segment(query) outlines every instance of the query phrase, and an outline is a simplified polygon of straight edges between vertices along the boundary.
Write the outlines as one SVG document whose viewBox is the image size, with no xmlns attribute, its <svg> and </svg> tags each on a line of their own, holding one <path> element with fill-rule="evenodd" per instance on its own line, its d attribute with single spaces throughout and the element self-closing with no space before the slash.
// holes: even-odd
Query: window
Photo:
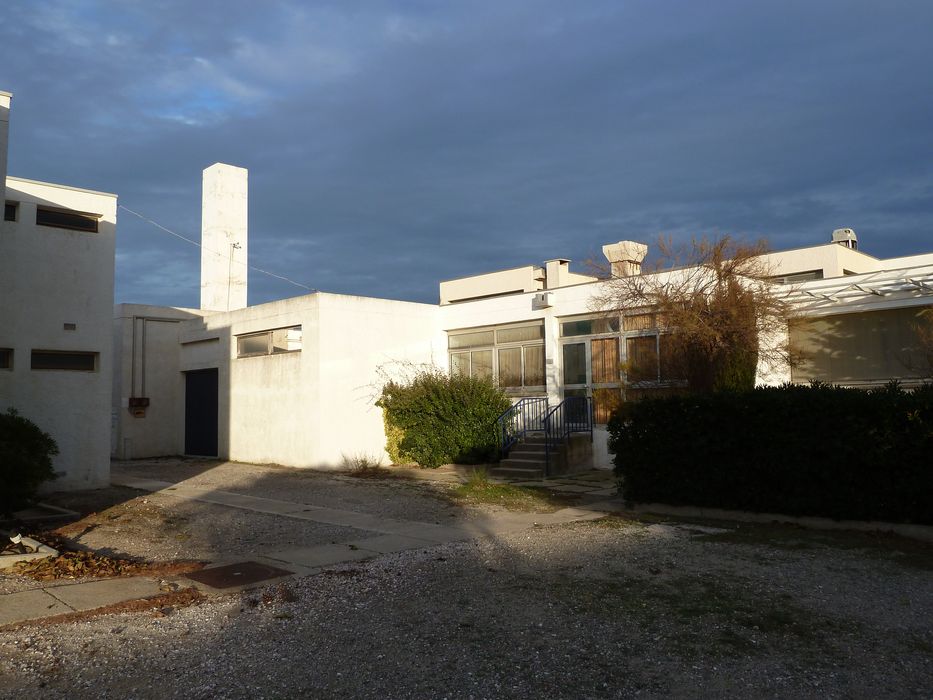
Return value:
<svg viewBox="0 0 933 700">
<path fill-rule="evenodd" d="M 627 377 L 630 382 L 642 382 L 646 381 L 655 382 L 659 381 L 658 345 L 658 335 L 645 335 L 643 336 L 630 337 L 626 339 L 627 363 Z"/>
<path fill-rule="evenodd" d="M 618 332 L 619 328 L 619 318 L 614 317 L 602 317 L 587 319 L 565 321 L 561 323 L 561 337 L 567 337 L 602 334 Z"/>
<path fill-rule="evenodd" d="M 293 326 L 237 336 L 237 354 L 238 358 L 256 356 L 273 355 L 300 351 L 302 347 L 302 326 Z"/>
<path fill-rule="evenodd" d="M 482 378 L 496 378 L 500 387 L 516 393 L 530 388 L 543 389 L 545 382 L 544 325 L 540 322 L 532 324 L 469 331 L 448 334 L 448 344 L 450 351 L 450 373 L 455 376 L 472 376 Z"/>
<path fill-rule="evenodd" d="M 18 202 L 6 201 L 4 209 L 4 221 L 17 221 L 18 215 Z"/>
<path fill-rule="evenodd" d="M 35 220 L 37 225 L 98 233 L 99 216 L 95 214 L 38 206 Z"/>
<path fill-rule="evenodd" d="M 824 279 L 824 274 L 822 269 L 814 270 L 790 274 L 782 276 L 780 275 L 769 278 L 778 284 L 795 284 L 813 280 Z M 844 274 L 847 272 L 844 269 Z"/>
<path fill-rule="evenodd" d="M 486 331 L 465 333 L 449 336 L 449 348 L 454 349 L 474 347 L 494 344 L 494 331 Z"/>
<path fill-rule="evenodd" d="M 13 355 L 13 350 L 8 348 L 0 348 L 0 369 L 12 369 Z"/>
<path fill-rule="evenodd" d="M 33 350 L 31 354 L 31 370 L 40 370 L 95 371 L 97 367 L 97 361 L 98 353 L 94 352 L 60 351 L 42 350 Z"/>
</svg>

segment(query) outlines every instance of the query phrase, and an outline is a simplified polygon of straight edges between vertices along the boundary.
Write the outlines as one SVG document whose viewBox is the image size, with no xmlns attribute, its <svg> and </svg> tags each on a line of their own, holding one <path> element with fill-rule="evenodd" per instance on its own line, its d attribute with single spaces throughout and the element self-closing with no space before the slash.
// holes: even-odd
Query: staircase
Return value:
<svg viewBox="0 0 933 700">
<path fill-rule="evenodd" d="M 589 466 L 592 461 L 592 401 L 585 397 L 572 397 L 549 409 L 546 399 L 522 399 L 496 419 L 500 432 L 501 455 L 499 464 L 489 471 L 494 476 L 512 479 L 540 479 L 569 473 Z"/>
<path fill-rule="evenodd" d="M 519 479 L 523 478 L 532 479 L 538 479 L 543 478 L 547 467 L 548 454 L 546 440 L 543 434 L 537 435 L 529 434 L 510 449 L 506 458 L 500 460 L 498 465 L 489 472 L 494 476 Z"/>
</svg>

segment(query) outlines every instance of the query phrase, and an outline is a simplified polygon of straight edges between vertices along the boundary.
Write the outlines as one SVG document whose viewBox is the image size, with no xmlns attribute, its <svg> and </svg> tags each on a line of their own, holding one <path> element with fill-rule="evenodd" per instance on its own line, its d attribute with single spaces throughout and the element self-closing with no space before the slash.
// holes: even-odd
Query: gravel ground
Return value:
<svg viewBox="0 0 933 700">
<path fill-rule="evenodd" d="M 118 697 L 253 698 L 310 697 L 707 697 L 711 696 L 857 698 L 931 697 L 933 693 L 933 555 L 929 546 L 895 538 L 841 533 L 817 533 L 774 525 L 719 529 L 640 523 L 611 518 L 591 523 L 537 529 L 503 537 L 403 553 L 244 594 L 224 596 L 159 617 L 142 613 L 107 616 L 83 622 L 0 633 L 0 692 L 16 698 Z"/>
</svg>

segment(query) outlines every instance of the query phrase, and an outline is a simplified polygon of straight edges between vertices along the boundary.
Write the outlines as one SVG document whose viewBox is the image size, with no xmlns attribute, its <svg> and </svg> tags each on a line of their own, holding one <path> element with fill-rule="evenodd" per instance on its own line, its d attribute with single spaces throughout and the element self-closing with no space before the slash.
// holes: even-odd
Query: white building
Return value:
<svg viewBox="0 0 933 700">
<path fill-rule="evenodd" d="M 384 456 L 385 439 L 381 411 L 373 405 L 382 368 L 394 362 L 445 363 L 447 341 L 438 324 L 438 306 L 361 297 L 316 293 L 246 308 L 246 265 L 239 253 L 246 249 L 246 170 L 217 163 L 204 171 L 201 301 L 206 308 L 193 310 L 126 304 L 116 305 L 114 322 L 115 351 L 119 359 L 114 380 L 114 455 L 120 459 L 179 454 L 218 456 L 240 461 L 298 466 L 337 466 L 357 456 Z"/>
<path fill-rule="evenodd" d="M 251 307 L 245 306 L 246 170 L 218 164 L 205 170 L 202 266 L 202 310 L 117 305 L 115 324 L 117 364 L 114 386 L 115 426 L 114 456 L 136 458 L 180 453 L 295 466 L 336 467 L 352 456 L 384 457 L 385 439 L 381 413 L 373 404 L 385 370 L 397 363 L 429 363 L 453 371 L 494 378 L 515 399 L 541 397 L 552 407 L 571 397 L 590 397 L 595 418 L 593 464 L 610 466 L 604 425 L 624 386 L 623 363 L 641 365 L 640 392 L 672 386 L 659 361 L 662 336 L 646 314 L 611 315 L 593 310 L 601 283 L 594 277 L 571 272 L 565 259 L 439 283 L 439 305 L 317 293 Z M 805 316 L 789 329 L 791 339 L 808 351 L 801 366 L 760 372 L 761 382 L 822 380 L 857 385 L 879 385 L 893 378 L 918 381 L 926 371 L 916 366 L 917 340 L 910 324 L 920 310 L 933 306 L 933 254 L 881 261 L 857 249 L 854 232 L 841 228 L 827 244 L 770 254 L 766 262 Z M 616 274 L 639 274 L 646 246 L 624 241 L 603 247 Z"/>
<path fill-rule="evenodd" d="M 53 466 L 60 475 L 53 488 L 70 489 L 101 487 L 109 483 L 110 419 L 112 368 L 111 320 L 113 299 L 116 195 L 6 176 L 11 94 L 0 91 L 0 183 L 3 187 L 4 215 L 0 228 L 0 411 L 13 407 L 56 439 L 59 451 Z"/>
</svg>

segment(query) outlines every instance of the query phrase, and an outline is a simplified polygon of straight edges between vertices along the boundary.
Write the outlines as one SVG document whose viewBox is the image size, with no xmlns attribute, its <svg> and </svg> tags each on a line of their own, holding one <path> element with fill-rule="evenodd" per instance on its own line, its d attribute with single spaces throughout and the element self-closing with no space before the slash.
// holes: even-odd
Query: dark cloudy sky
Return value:
<svg viewBox="0 0 933 700">
<path fill-rule="evenodd" d="M 121 203 L 186 236 L 200 236 L 200 170 L 218 160 L 250 169 L 250 263 L 326 291 L 435 302 L 438 280 L 563 257 L 579 262 L 595 255 L 605 242 L 724 233 L 769 239 L 774 249 L 823 243 L 837 226 L 856 228 L 864 251 L 884 257 L 933 250 L 933 1 L 821 1 L 510 0 L 346 2 L 223 0 L 0 0 L 0 88 L 14 92 L 9 174 L 115 192 Z M 198 305 L 199 250 L 121 212 L 118 227 L 116 301 Z M 250 303 L 303 293 L 300 289 L 251 272 Z"/>
</svg>

